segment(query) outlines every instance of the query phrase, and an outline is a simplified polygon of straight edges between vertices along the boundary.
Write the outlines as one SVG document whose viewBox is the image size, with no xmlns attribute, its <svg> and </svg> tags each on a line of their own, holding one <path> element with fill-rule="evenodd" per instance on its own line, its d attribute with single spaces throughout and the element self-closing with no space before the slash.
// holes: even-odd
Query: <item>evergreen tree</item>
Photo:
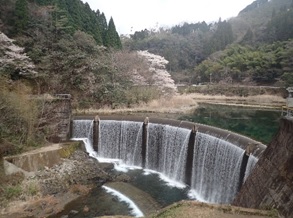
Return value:
<svg viewBox="0 0 293 218">
<path fill-rule="evenodd" d="M 118 33 L 117 33 L 115 25 L 112 17 L 111 16 L 105 38 L 105 45 L 108 47 L 112 47 L 117 49 L 121 49 L 122 47 L 122 46 Z"/>
<path fill-rule="evenodd" d="M 17 0 L 15 3 L 15 21 L 14 19 L 15 32 L 16 34 L 22 32 L 22 31 L 27 29 L 29 19 L 28 12 L 28 4 L 26 0 Z"/>
<path fill-rule="evenodd" d="M 253 35 L 254 35 L 251 29 L 252 28 L 249 28 L 243 38 L 241 42 L 243 44 L 251 43 L 253 40 Z"/>
<path fill-rule="evenodd" d="M 287 10 L 280 12 L 268 23 L 266 33 L 267 36 L 270 36 L 270 38 L 266 37 L 268 38 L 268 41 L 273 41 L 278 40 L 282 41 L 287 40 L 293 37 L 293 10 Z"/>
<path fill-rule="evenodd" d="M 217 28 L 216 30 L 211 38 L 212 39 L 207 40 L 205 47 L 206 47 L 206 51 L 208 55 L 214 52 L 221 50 L 223 50 L 225 47 L 233 42 L 233 33 L 231 24 L 225 21 L 222 22 L 220 18 L 219 21 L 217 24 Z"/>
<path fill-rule="evenodd" d="M 55 9 L 52 14 L 53 16 L 53 20 L 55 40 L 57 40 L 58 37 L 61 38 L 63 33 L 73 33 L 74 29 L 69 23 L 68 14 L 66 10 L 61 9 L 57 6 L 55 6 Z"/>
<path fill-rule="evenodd" d="M 101 32 L 104 45 L 105 45 L 105 40 L 106 34 L 108 27 L 107 21 L 104 13 L 100 14 L 100 12 L 98 16 L 99 20 L 99 23 Z"/>
</svg>

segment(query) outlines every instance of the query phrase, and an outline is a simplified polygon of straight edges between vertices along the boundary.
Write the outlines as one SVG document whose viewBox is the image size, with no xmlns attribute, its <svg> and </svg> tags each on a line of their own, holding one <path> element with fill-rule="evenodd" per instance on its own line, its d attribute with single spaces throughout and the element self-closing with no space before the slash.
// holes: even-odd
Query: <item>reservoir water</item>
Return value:
<svg viewBox="0 0 293 218">
<path fill-rule="evenodd" d="M 217 105 L 200 104 L 198 108 L 192 113 L 179 117 L 180 120 L 186 120 L 190 121 L 209 125 L 232 131 L 249 137 L 253 139 L 261 142 L 265 144 L 268 144 L 276 133 L 278 129 L 279 123 L 279 119 L 281 115 L 281 111 L 277 110 L 268 110 L 251 108 L 237 107 Z"/>
</svg>

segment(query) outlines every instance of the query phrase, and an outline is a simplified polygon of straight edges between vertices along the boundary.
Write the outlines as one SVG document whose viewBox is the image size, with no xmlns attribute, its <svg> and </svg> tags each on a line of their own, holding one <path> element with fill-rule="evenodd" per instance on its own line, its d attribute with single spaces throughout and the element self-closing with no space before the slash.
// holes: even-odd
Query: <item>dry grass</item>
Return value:
<svg viewBox="0 0 293 218">
<path fill-rule="evenodd" d="M 193 108 L 196 108 L 198 105 L 194 98 L 192 98 L 192 96 L 184 94 L 185 95 L 174 95 L 173 97 L 167 98 L 160 98 L 162 99 L 153 100 L 144 106 L 147 109 L 153 110 L 157 112 L 172 112 L 179 111 L 183 112 L 187 110 L 189 110 Z"/>
<path fill-rule="evenodd" d="M 271 102 L 283 102 L 286 100 L 280 96 L 270 95 L 258 95 L 245 97 L 235 96 L 216 95 L 208 95 L 197 93 L 191 93 L 193 94 L 188 94 L 188 96 L 194 98 L 196 101 L 201 100 L 220 100 L 218 101 L 225 100 L 229 100 L 242 101 L 244 100 L 249 101 L 249 100 L 253 101 L 266 102 L 270 103 Z M 265 99 L 265 101 L 262 100 Z"/>
<path fill-rule="evenodd" d="M 255 96 L 251 96 L 247 97 L 248 100 L 253 101 L 257 103 L 264 104 L 285 104 L 285 99 L 279 96 L 267 95 L 257 95 Z"/>
<path fill-rule="evenodd" d="M 94 114 L 98 113 L 102 114 L 123 113 L 142 112 L 146 112 L 169 113 L 184 113 L 189 111 L 195 109 L 198 105 L 191 95 L 174 95 L 174 96 L 166 98 L 162 98 L 150 101 L 149 103 L 142 103 L 138 105 L 134 105 L 133 107 L 129 108 L 122 108 L 124 107 L 112 109 L 109 107 L 104 107 L 100 109 L 91 109 L 93 108 L 82 110 L 78 109 L 74 111 L 74 113 L 81 114 Z"/>
<path fill-rule="evenodd" d="M 244 97 L 234 96 L 214 95 L 207 95 L 195 93 L 194 94 L 190 94 L 190 95 L 196 102 L 201 103 L 205 102 L 206 103 L 220 104 L 233 105 L 243 105 L 247 106 L 272 107 L 278 107 L 284 105 L 286 103 L 285 99 L 279 96 L 271 95 L 259 95 Z"/>
<path fill-rule="evenodd" d="M 285 99 L 279 96 L 269 95 L 260 95 L 244 97 L 235 96 L 213 95 L 207 95 L 196 93 L 191 94 L 175 95 L 171 97 L 165 98 L 156 99 L 144 104 L 134 105 L 130 108 L 123 107 L 114 109 L 112 109 L 109 107 L 104 107 L 100 109 L 93 109 L 93 108 L 81 110 L 79 109 L 75 110 L 74 113 L 79 114 L 111 114 L 143 112 L 156 113 L 187 113 L 197 108 L 199 102 L 200 103 L 220 104 L 229 105 L 235 105 L 249 107 L 253 107 L 274 108 L 282 106 L 286 103 Z"/>
<path fill-rule="evenodd" d="M 29 180 L 25 180 L 22 184 L 23 198 L 24 198 L 28 200 L 32 197 L 36 197 L 36 196 L 40 197 L 41 195 L 40 191 L 41 189 L 39 184 L 38 181 L 37 181 L 33 179 Z"/>
<path fill-rule="evenodd" d="M 237 207 L 229 205 L 223 205 L 209 204 L 193 201 L 180 201 L 182 202 L 175 203 L 161 210 L 159 213 L 151 217 L 156 218 L 169 218 L 173 217 L 190 218 L 196 217 L 205 218 L 249 218 L 247 217 L 254 218 L 261 218 L 278 217 L 276 213 L 272 213 L 272 211 L 265 211 L 253 209 Z"/>
</svg>

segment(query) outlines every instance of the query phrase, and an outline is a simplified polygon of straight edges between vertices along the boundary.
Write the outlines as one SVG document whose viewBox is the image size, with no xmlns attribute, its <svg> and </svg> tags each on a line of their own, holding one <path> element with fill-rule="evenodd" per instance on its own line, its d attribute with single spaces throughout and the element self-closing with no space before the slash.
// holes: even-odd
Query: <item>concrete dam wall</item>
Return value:
<svg viewBox="0 0 293 218">
<path fill-rule="evenodd" d="M 195 123 L 174 120 L 125 116 L 112 116 L 96 117 L 90 116 L 86 117 L 74 117 L 71 127 L 71 136 L 85 141 L 90 148 L 90 155 L 100 159 L 104 158 L 123 161 L 121 162 L 129 166 L 134 166 L 159 172 L 170 179 L 183 184 L 187 184 L 190 188 L 190 195 L 196 199 L 201 201 L 215 203 L 231 203 L 240 189 L 243 183 L 248 177 L 251 171 L 264 150 L 265 146 L 260 143 L 246 137 L 228 131 L 213 127 Z"/>
</svg>

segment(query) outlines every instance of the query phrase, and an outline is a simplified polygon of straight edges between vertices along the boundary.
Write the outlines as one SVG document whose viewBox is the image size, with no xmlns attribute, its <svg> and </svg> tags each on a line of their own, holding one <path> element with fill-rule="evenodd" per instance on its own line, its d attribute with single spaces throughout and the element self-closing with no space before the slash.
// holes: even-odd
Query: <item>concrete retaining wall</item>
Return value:
<svg viewBox="0 0 293 218">
<path fill-rule="evenodd" d="M 60 95 L 56 95 L 53 99 L 45 99 L 43 104 L 44 104 L 43 108 L 42 119 L 45 120 L 45 124 L 48 128 L 47 132 L 47 137 L 48 141 L 55 143 L 63 142 L 68 140 L 69 138 L 70 129 L 71 111 L 71 96 L 69 95 L 64 94 Z"/>
<path fill-rule="evenodd" d="M 283 217 L 293 217 L 293 119 L 282 118 L 280 121 L 280 127 L 277 134 L 262 155 L 256 165 L 254 169 L 242 187 L 239 193 L 234 200 L 233 204 L 237 206 L 252 208 L 276 208 Z"/>
<path fill-rule="evenodd" d="M 28 152 L 18 155 L 6 157 L 5 156 L 4 160 L 27 172 L 33 172 L 44 169 L 45 167 L 49 167 L 49 168 L 57 164 L 61 163 L 61 152 L 62 148 L 59 144 L 55 144 L 47 147 L 44 147 Z M 6 168 L 6 174 L 10 174 L 9 171 L 8 172 Z"/>
</svg>

